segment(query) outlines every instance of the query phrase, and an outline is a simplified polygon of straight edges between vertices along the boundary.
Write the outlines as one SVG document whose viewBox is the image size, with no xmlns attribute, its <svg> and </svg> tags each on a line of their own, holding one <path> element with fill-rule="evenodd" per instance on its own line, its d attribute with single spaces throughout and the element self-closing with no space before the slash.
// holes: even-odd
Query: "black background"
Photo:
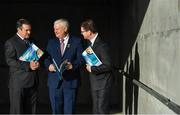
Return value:
<svg viewBox="0 0 180 115">
<path fill-rule="evenodd" d="M 36 39 L 40 48 L 45 49 L 47 41 L 50 37 L 54 36 L 53 27 L 53 23 L 56 19 L 61 18 L 66 18 L 70 23 L 70 33 L 77 36 L 82 37 L 80 34 L 80 23 L 87 18 L 92 18 L 96 22 L 99 32 L 104 40 L 110 45 L 113 60 L 113 64 L 115 68 L 123 68 L 128 56 L 135 41 L 140 27 L 142 23 L 144 15 L 148 6 L 149 0 L 118 0 L 120 1 L 112 0 L 48 0 L 44 1 L 36 0 L 5 0 L 0 2 L 0 91 L 2 92 L 0 95 L 0 105 L 8 105 L 9 101 L 7 84 L 8 78 L 8 68 L 5 62 L 4 57 L 4 42 L 16 33 L 16 21 L 20 18 L 26 18 L 31 22 L 32 26 L 32 37 Z M 113 87 L 112 100 L 112 105 L 116 105 L 120 112 L 122 109 L 122 76 L 115 70 L 115 82 Z M 40 79 L 39 103 L 42 105 L 49 105 L 47 86 L 46 87 L 47 77 L 46 70 L 42 67 L 39 73 Z M 90 98 L 88 78 L 83 76 L 87 76 L 85 72 L 82 72 L 82 87 L 79 89 L 78 104 L 85 104 L 87 105 L 91 103 Z M 8 112 L 8 109 L 4 110 L 0 108 L 0 113 L 4 113 Z M 49 111 L 47 109 L 47 114 Z"/>
</svg>

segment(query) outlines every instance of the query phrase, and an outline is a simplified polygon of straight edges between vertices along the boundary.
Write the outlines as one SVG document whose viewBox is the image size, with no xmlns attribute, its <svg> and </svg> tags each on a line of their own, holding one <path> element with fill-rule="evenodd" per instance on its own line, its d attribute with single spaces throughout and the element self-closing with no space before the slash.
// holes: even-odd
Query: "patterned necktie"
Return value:
<svg viewBox="0 0 180 115">
<path fill-rule="evenodd" d="M 27 47 L 31 46 L 30 45 L 30 44 L 29 40 L 25 40 L 24 38 L 24 41 Z"/>
<path fill-rule="evenodd" d="M 65 46 L 64 41 L 64 39 L 61 39 L 61 45 L 60 43 L 61 47 L 61 55 L 63 55 L 64 51 L 63 53 L 64 49 L 64 44 Z"/>
<path fill-rule="evenodd" d="M 91 41 L 88 40 L 88 46 L 92 47 L 92 45 Z"/>
</svg>

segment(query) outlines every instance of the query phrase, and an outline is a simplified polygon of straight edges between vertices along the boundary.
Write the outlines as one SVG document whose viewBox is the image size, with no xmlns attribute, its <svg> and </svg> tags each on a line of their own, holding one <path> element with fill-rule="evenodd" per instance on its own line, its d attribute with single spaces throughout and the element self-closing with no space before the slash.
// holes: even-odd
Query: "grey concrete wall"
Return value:
<svg viewBox="0 0 180 115">
<path fill-rule="evenodd" d="M 179 105 L 180 105 L 180 94 L 179 90 L 180 86 L 180 0 L 150 0 L 150 2 L 140 30 L 138 34 L 137 39 L 132 50 L 132 54 L 127 61 L 127 66 L 126 64 L 125 71 L 129 66 L 130 60 L 135 60 L 135 45 L 139 45 L 137 50 L 139 54 L 140 80 L 142 82 L 148 86 Z M 172 111 L 158 100 L 147 93 L 147 92 L 140 88 L 139 90 L 138 105 L 138 113 L 146 114 L 173 114 L 174 112 Z M 125 110 L 125 101 L 124 103 L 124 112 Z M 124 92 L 124 98 L 126 96 Z M 125 79 L 124 82 L 125 84 Z"/>
</svg>

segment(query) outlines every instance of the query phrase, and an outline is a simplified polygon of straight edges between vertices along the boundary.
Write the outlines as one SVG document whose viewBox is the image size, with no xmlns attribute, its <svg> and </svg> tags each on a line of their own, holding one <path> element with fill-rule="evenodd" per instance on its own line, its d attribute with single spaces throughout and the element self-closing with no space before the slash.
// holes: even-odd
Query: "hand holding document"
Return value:
<svg viewBox="0 0 180 115">
<path fill-rule="evenodd" d="M 83 51 L 82 55 L 84 58 L 87 64 L 89 64 L 91 66 L 98 66 L 102 64 L 102 63 L 94 52 L 92 48 L 90 46 L 84 51 Z"/>
<path fill-rule="evenodd" d="M 56 72 L 56 70 L 54 64 L 50 64 L 48 68 L 49 71 L 52 72 Z"/>
<path fill-rule="evenodd" d="M 30 64 L 30 66 L 31 70 L 35 70 L 39 68 L 40 65 L 39 62 L 35 61 L 31 61 Z"/>
<path fill-rule="evenodd" d="M 87 71 L 91 73 L 91 66 L 88 64 L 86 64 L 86 67 Z"/>
<path fill-rule="evenodd" d="M 64 60 L 60 65 L 60 66 L 59 68 L 55 60 L 53 58 L 52 60 L 56 70 L 56 72 L 60 80 L 64 79 L 63 78 L 62 73 L 63 75 L 63 73 L 66 69 L 67 60 Z"/>
<path fill-rule="evenodd" d="M 66 68 L 67 70 L 71 70 L 73 68 L 73 64 L 72 66 L 71 62 L 67 62 L 66 64 Z"/>
</svg>

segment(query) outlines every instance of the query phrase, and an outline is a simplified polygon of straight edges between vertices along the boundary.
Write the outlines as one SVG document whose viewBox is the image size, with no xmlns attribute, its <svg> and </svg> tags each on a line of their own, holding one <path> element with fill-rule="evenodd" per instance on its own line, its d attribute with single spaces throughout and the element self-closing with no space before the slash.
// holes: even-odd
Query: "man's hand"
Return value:
<svg viewBox="0 0 180 115">
<path fill-rule="evenodd" d="M 39 62 L 35 61 L 31 61 L 30 64 L 31 71 L 32 70 L 37 70 L 40 66 Z"/>
<path fill-rule="evenodd" d="M 70 63 L 72 62 L 67 62 L 66 65 L 66 69 L 69 70 L 73 68 L 72 64 Z"/>
<path fill-rule="evenodd" d="M 88 64 L 86 64 L 86 67 L 87 71 L 91 73 L 91 66 Z"/>
<path fill-rule="evenodd" d="M 56 71 L 54 65 L 52 64 L 50 64 L 48 69 L 49 69 L 50 72 L 55 72 Z"/>
</svg>

